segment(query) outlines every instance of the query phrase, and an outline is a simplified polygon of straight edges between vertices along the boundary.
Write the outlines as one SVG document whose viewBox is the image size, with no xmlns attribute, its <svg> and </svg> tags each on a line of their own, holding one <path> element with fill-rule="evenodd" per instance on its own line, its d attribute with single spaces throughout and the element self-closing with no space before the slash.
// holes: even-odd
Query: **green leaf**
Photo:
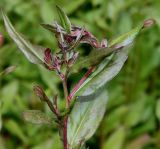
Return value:
<svg viewBox="0 0 160 149">
<path fill-rule="evenodd" d="M 48 24 L 42 23 L 41 26 L 46 29 L 54 33 L 56 33 L 56 29 L 54 25 L 50 24 Z"/>
<path fill-rule="evenodd" d="M 10 21 L 4 12 L 1 9 L 1 11 L 5 25 L 7 31 L 10 36 L 16 44 L 18 47 L 23 53 L 27 58 L 29 61 L 35 64 L 44 64 L 44 52 L 46 48 L 40 47 L 42 46 L 37 46 L 32 44 L 26 39 L 15 30 Z"/>
<path fill-rule="evenodd" d="M 142 121 L 143 116 L 142 114 L 144 113 L 147 107 L 146 106 L 146 99 L 145 99 L 141 97 L 141 100 L 134 101 L 134 103 L 130 105 L 128 105 L 129 109 L 127 113 L 126 112 L 124 122 L 125 126 L 132 127 L 136 126 L 139 122 L 140 124 L 141 119 Z"/>
<path fill-rule="evenodd" d="M 80 142 L 83 142 L 82 143 L 89 139 L 95 132 L 99 124 L 102 119 L 106 109 L 106 106 L 108 98 L 107 92 L 103 90 L 103 92 L 91 102 L 92 101 L 82 102 L 76 102 L 74 107 L 69 117 L 68 122 L 68 126 L 67 131 L 68 129 L 67 137 L 69 145 L 71 149 L 76 147 L 80 145 Z"/>
<path fill-rule="evenodd" d="M 124 48 L 124 49 L 116 53 L 113 58 L 112 62 L 109 63 L 109 65 L 105 66 L 103 70 L 96 75 L 75 95 L 79 96 L 83 96 L 81 95 L 86 96 L 92 94 L 98 89 L 103 86 L 109 81 L 111 80 L 118 74 L 122 67 L 128 56 L 129 49 L 128 48 Z"/>
<path fill-rule="evenodd" d="M 123 149 L 123 144 L 125 140 L 126 132 L 126 130 L 122 127 L 119 128 L 112 134 L 111 135 L 107 141 L 103 144 L 103 148 L 101 149 Z"/>
<path fill-rule="evenodd" d="M 20 139 L 25 143 L 27 142 L 27 139 L 23 131 L 22 130 L 20 125 L 17 124 L 19 123 L 17 123 L 13 120 L 7 120 L 5 123 L 4 127 L 12 134 L 19 138 Z"/>
<path fill-rule="evenodd" d="M 110 41 L 108 45 L 109 49 L 111 47 L 123 47 L 128 45 L 132 43 L 133 43 L 133 42 L 139 33 L 143 28 L 147 28 L 152 26 L 157 22 L 153 19 L 147 19 L 149 20 L 145 20 L 143 23 L 143 24 L 140 25 L 128 32 L 115 39 Z"/>
<path fill-rule="evenodd" d="M 94 66 L 100 64 L 105 58 L 106 57 L 112 54 L 113 52 L 118 50 L 119 49 L 109 48 L 104 48 L 106 49 L 93 50 L 90 55 L 83 58 L 78 59 L 77 63 L 76 63 L 75 67 L 79 67 L 77 68 L 84 67 L 82 68 L 86 67 L 86 68 L 90 66 Z"/>
<path fill-rule="evenodd" d="M 139 33 L 143 26 L 142 24 L 141 26 L 139 26 L 126 33 L 115 39 L 110 41 L 108 46 L 111 47 L 118 47 L 116 46 L 120 47 L 123 47 L 128 45 L 131 44 Z"/>
<path fill-rule="evenodd" d="M 52 124 L 52 119 L 48 116 L 46 115 L 42 112 L 38 110 L 26 110 L 28 111 L 24 111 L 22 115 L 25 121 L 35 124 L 48 124 L 48 125 Z"/>
<path fill-rule="evenodd" d="M 87 77 L 85 81 L 80 85 L 76 91 L 74 91 L 77 86 L 75 86 L 71 92 L 71 94 L 69 95 L 72 99 L 72 95 L 73 97 L 74 95 L 75 94 L 81 90 L 82 90 L 83 86 L 85 89 L 85 85 L 89 82 L 100 72 L 108 65 L 109 65 L 109 64 L 115 55 L 116 54 L 112 54 L 112 55 L 105 58 L 99 65 L 95 66 L 94 67 L 93 73 L 90 74 L 89 77 Z M 78 94 L 80 97 L 81 92 Z M 81 81 L 82 80 L 78 81 L 81 82 Z M 82 79 L 83 81 L 83 78 Z"/>
<path fill-rule="evenodd" d="M 134 41 L 136 37 L 139 33 L 143 26 L 139 26 L 126 33 L 115 39 L 110 41 L 108 47 L 104 49 L 97 50 L 93 50 L 90 55 L 84 58 L 79 60 L 77 64 L 79 66 L 87 67 L 93 65 L 91 66 L 99 64 L 104 58 L 112 53 L 117 51 L 124 47 L 129 46 Z"/>
<path fill-rule="evenodd" d="M 83 96 L 86 95 L 92 94 L 98 89 L 103 86 L 109 81 L 115 77 L 119 72 L 124 64 L 128 57 L 128 54 L 130 49 L 130 45 L 132 44 L 142 28 L 144 27 L 142 26 L 140 26 L 121 36 L 110 42 L 109 47 L 111 48 L 107 49 L 109 50 L 113 51 L 114 47 L 115 49 L 119 48 L 121 48 L 119 50 L 115 52 L 114 57 L 113 55 L 112 61 L 111 61 L 108 66 L 108 62 L 106 60 L 106 65 L 98 74 L 96 71 L 92 73 L 97 73 L 96 75 L 93 74 L 92 76 L 94 76 L 88 83 L 85 83 L 84 87 L 78 90 L 80 91 L 75 95 L 81 96 L 83 92 Z M 101 50 L 99 55 L 103 57 L 104 58 L 100 60 L 102 61 L 105 58 L 103 54 L 103 53 L 108 55 L 108 53 L 106 48 Z M 98 55 L 99 54 L 94 54 L 95 60 L 96 62 L 96 55 Z M 93 56 L 92 59 L 94 60 Z M 101 64 L 102 63 L 100 63 L 98 66 Z"/>
<path fill-rule="evenodd" d="M 156 110 L 156 115 L 159 121 L 160 121 L 160 98 L 158 101 L 157 99 Z"/>
<path fill-rule="evenodd" d="M 13 81 L 9 83 L 4 86 L 3 87 L 1 90 L 1 98 L 2 104 L 1 113 L 4 114 L 8 113 L 8 111 L 13 111 L 14 107 L 13 105 L 15 101 L 15 99 L 17 95 L 19 87 L 19 83 L 17 81 Z"/>
<path fill-rule="evenodd" d="M 71 23 L 69 19 L 63 10 L 58 6 L 56 6 L 59 16 L 61 23 L 62 27 L 65 29 L 67 29 L 65 30 L 69 33 L 71 33 Z"/>
<path fill-rule="evenodd" d="M 3 122 L 2 124 L 2 101 L 0 101 L 0 131 L 1 133 L 2 126 Z"/>
<path fill-rule="evenodd" d="M 120 126 L 123 121 L 124 117 L 126 114 L 127 112 L 128 114 L 128 107 L 124 105 L 122 105 L 118 107 L 113 110 L 111 110 L 111 111 L 107 117 L 106 116 L 103 122 L 103 125 L 108 127 L 104 127 L 103 132 L 104 130 L 103 134 L 106 135 L 109 133 L 110 133 L 114 130 L 119 126 Z M 109 107 L 109 104 L 108 105 Z"/>
</svg>

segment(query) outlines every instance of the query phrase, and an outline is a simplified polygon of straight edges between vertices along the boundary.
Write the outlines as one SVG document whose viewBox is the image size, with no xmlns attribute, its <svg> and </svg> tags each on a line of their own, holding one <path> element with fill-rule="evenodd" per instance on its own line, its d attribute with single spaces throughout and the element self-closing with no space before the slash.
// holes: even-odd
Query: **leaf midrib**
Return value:
<svg viewBox="0 0 160 149">
<path fill-rule="evenodd" d="M 84 116 L 78 128 L 77 129 L 77 130 L 71 142 L 71 148 L 72 146 L 74 141 L 77 136 L 78 133 L 80 128 L 81 128 L 82 125 L 86 117 L 87 116 Z M 88 111 L 87 109 L 84 115 L 86 115 L 89 111 L 90 108 L 89 107 L 91 107 L 92 104 L 91 104 L 88 106 Z M 93 103 L 93 105 L 94 105 L 94 104 Z"/>
</svg>

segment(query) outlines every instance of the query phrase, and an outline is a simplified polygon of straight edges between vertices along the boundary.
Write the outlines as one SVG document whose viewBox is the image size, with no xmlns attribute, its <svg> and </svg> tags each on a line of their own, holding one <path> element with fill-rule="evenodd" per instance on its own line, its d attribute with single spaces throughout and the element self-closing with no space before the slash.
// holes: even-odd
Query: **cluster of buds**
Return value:
<svg viewBox="0 0 160 149">
<path fill-rule="evenodd" d="M 46 68 L 51 71 L 55 70 L 59 76 L 60 76 L 62 80 L 64 79 L 64 75 L 61 73 L 61 69 L 62 61 L 58 55 L 53 55 L 50 48 L 47 48 L 44 53 L 45 57 L 44 55 L 44 60 Z"/>
<path fill-rule="evenodd" d="M 75 48 L 80 43 L 87 43 L 93 47 L 97 49 L 106 48 L 107 46 L 107 40 L 105 39 L 103 39 L 100 43 L 97 39 L 92 33 L 88 31 L 84 28 L 77 26 L 72 25 L 71 28 L 71 32 L 69 33 L 61 26 L 56 23 L 58 22 L 56 22 L 51 25 L 46 26 L 46 25 L 43 24 L 43 26 L 46 28 L 50 26 L 54 29 L 52 30 L 55 34 L 56 37 L 58 41 L 59 48 L 63 50 L 69 51 Z"/>
<path fill-rule="evenodd" d="M 103 39 L 100 43 L 97 39 L 92 33 L 85 29 L 85 27 L 81 27 L 73 25 L 69 20 L 69 19 L 62 9 L 57 6 L 57 8 L 61 22 L 61 24 L 58 24 L 56 21 L 51 24 L 41 24 L 44 28 L 50 31 L 55 35 L 59 49 L 60 49 L 57 54 L 52 55 L 51 51 L 48 47 L 45 51 L 45 55 L 44 59 L 46 68 L 50 70 L 55 70 L 62 80 L 65 79 L 65 74 L 61 69 L 63 64 L 64 66 L 65 64 L 65 68 L 71 68 L 78 58 L 79 52 L 75 50 L 79 44 L 84 43 L 86 43 L 96 49 L 103 49 L 107 47 L 107 40 L 105 39 Z"/>
</svg>

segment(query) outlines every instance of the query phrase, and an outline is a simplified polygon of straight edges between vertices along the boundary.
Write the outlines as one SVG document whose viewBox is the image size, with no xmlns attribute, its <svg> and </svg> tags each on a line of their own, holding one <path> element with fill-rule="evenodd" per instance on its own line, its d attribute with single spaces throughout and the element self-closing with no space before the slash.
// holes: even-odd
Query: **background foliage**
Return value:
<svg viewBox="0 0 160 149">
<path fill-rule="evenodd" d="M 150 29 L 142 32 L 135 43 L 127 61 L 124 67 L 120 73 L 108 86 L 109 93 L 110 97 L 105 117 L 96 134 L 86 143 L 93 149 L 143 149 L 160 149 L 160 80 L 159 76 L 160 72 L 160 42 L 159 38 L 160 32 L 160 0 L 148 0 L 144 1 L 134 0 L 65 0 L 30 0 L 26 1 L 20 0 L 1 0 L 0 4 L 8 14 L 16 29 L 26 35 L 29 39 L 35 43 L 50 47 L 55 51 L 57 47 L 53 36 L 42 28 L 39 24 L 44 22 L 49 23 L 53 21 L 53 18 L 57 18 L 55 4 L 62 6 L 74 24 L 83 25 L 100 39 L 105 38 L 110 39 L 130 30 L 132 27 L 136 26 L 144 20 L 148 18 L 153 18 L 157 20 L 157 25 Z M 57 130 L 55 126 L 46 126 L 34 125 L 26 123 L 22 120 L 21 114 L 24 110 L 31 109 L 43 110 L 46 113 L 51 114 L 48 108 L 36 98 L 32 91 L 32 86 L 36 83 L 42 84 L 45 88 L 48 95 L 51 96 L 59 90 L 61 98 L 63 98 L 62 87 L 59 78 L 55 75 L 40 67 L 30 64 L 19 51 L 4 29 L 2 19 L 0 16 L 0 31 L 5 35 L 5 41 L 2 47 L 0 47 L 0 72 L 9 66 L 16 65 L 17 69 L 12 73 L 0 78 L 0 110 L 2 117 L 0 121 L 1 132 L 0 141 L 0 148 L 5 149 L 45 149 L 49 149 L 53 148 L 57 149 L 61 149 L 62 145 L 59 139 Z M 70 88 L 82 76 L 83 72 L 72 75 L 69 80 Z M 91 47 L 82 45 L 79 49 L 82 55 L 90 53 Z M 63 101 L 59 101 L 59 106 L 64 107 Z"/>
</svg>

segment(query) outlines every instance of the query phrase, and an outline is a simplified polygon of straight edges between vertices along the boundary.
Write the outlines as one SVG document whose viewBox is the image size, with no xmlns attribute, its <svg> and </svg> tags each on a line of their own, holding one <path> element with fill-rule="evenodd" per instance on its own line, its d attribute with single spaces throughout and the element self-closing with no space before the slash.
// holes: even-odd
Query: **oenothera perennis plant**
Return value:
<svg viewBox="0 0 160 149">
<path fill-rule="evenodd" d="M 54 120 L 57 125 L 64 145 L 64 149 L 72 149 L 85 148 L 85 143 L 95 132 L 104 115 L 108 98 L 107 92 L 104 88 L 108 81 L 109 81 L 119 73 L 128 56 L 129 48 L 141 30 L 154 24 L 154 20 L 149 19 L 127 33 L 113 40 L 109 41 L 105 39 L 99 42 L 95 36 L 84 27 L 77 26 L 72 24 L 67 16 L 61 8 L 57 6 L 57 10 L 60 18 L 60 24 L 55 21 L 51 24 L 40 24 L 46 29 L 50 31 L 54 34 L 58 44 L 59 52 L 54 54 L 50 48 L 32 44 L 22 35 L 15 30 L 5 13 L 2 10 L 2 14 L 5 26 L 10 36 L 14 41 L 22 52 L 31 63 L 40 64 L 50 71 L 55 71 L 61 80 L 62 81 L 66 105 L 65 110 L 60 111 L 57 104 L 59 96 L 55 94 L 53 102 L 50 100 L 45 93 L 42 87 L 38 85 L 34 86 L 34 91 L 41 101 L 46 102 L 48 106 L 53 113 Z M 53 120 L 52 118 L 37 110 L 28 110 L 23 113 L 24 119 L 33 123 L 42 124 L 52 124 Z M 68 89 L 67 78 L 73 71 L 71 70 L 79 70 L 84 67 L 88 69 L 88 70 L 85 74 L 73 88 L 69 93 Z M 84 57 L 80 57 L 77 47 L 82 44 L 88 44 L 94 48 L 89 55 Z"/>
</svg>

